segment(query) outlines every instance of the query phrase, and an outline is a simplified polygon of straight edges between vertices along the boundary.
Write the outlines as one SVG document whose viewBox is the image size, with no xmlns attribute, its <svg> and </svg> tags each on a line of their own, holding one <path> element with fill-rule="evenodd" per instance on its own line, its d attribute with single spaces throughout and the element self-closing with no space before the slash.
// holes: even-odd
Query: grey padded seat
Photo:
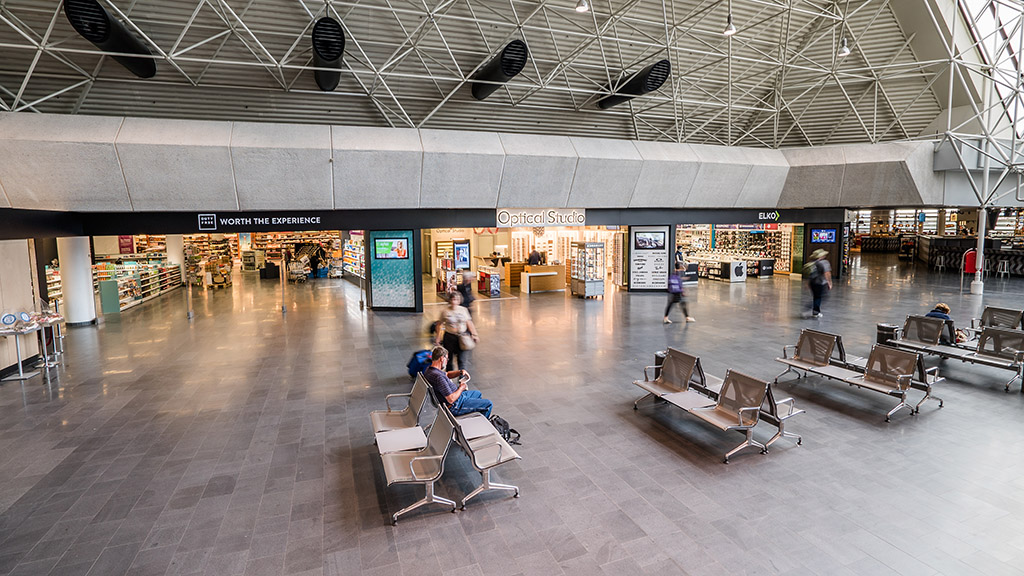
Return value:
<svg viewBox="0 0 1024 576">
<path fill-rule="evenodd" d="M 392 524 L 397 523 L 398 517 L 426 504 L 437 503 L 451 506 L 451 512 L 455 511 L 456 505 L 454 501 L 434 495 L 434 484 L 442 476 L 444 469 L 444 460 L 448 452 L 453 434 L 453 423 L 440 412 L 438 412 L 427 438 L 427 444 L 424 448 L 414 451 L 388 453 L 381 456 L 388 487 L 394 484 L 422 484 L 425 488 L 425 497 L 392 515 Z"/>
<path fill-rule="evenodd" d="M 429 386 L 420 374 L 413 383 L 413 387 L 410 393 L 388 395 L 385 399 L 388 409 L 370 412 L 371 425 L 373 432 L 379 432 L 404 428 L 415 427 L 419 425 L 419 415 L 426 400 Z M 393 398 L 407 398 L 406 406 L 400 410 L 392 410 L 390 403 Z"/>
<path fill-rule="evenodd" d="M 495 430 L 494 434 L 471 439 L 467 439 L 463 431 L 459 420 L 454 417 L 447 406 L 442 404 L 442 410 L 445 415 L 453 424 L 457 441 L 469 458 L 474 468 L 481 473 L 482 481 L 474 490 L 464 496 L 459 505 L 464 510 L 470 499 L 487 490 L 502 490 L 514 492 L 513 497 L 518 497 L 520 492 L 518 487 L 513 485 L 492 482 L 490 474 L 493 469 L 501 465 L 522 458 Z"/>
</svg>

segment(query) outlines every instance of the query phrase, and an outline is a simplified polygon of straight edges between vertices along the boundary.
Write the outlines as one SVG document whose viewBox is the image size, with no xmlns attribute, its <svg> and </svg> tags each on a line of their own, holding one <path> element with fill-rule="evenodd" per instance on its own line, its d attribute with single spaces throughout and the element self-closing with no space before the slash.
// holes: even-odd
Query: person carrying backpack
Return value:
<svg viewBox="0 0 1024 576">
<path fill-rule="evenodd" d="M 813 252 L 811 256 L 812 261 L 804 267 L 808 273 L 808 282 L 812 295 L 811 310 L 804 313 L 804 318 L 821 318 L 822 314 L 820 309 L 822 300 L 826 292 L 832 288 L 831 267 L 827 259 L 828 252 L 822 249 L 818 249 Z"/>
<path fill-rule="evenodd" d="M 680 304 L 686 322 L 695 322 L 694 318 L 690 316 L 684 298 L 684 293 L 681 273 L 683 264 L 677 262 L 673 273 L 669 276 L 668 283 L 668 301 L 664 313 L 663 324 L 669 324 L 673 322 L 668 318 L 673 304 Z"/>
</svg>

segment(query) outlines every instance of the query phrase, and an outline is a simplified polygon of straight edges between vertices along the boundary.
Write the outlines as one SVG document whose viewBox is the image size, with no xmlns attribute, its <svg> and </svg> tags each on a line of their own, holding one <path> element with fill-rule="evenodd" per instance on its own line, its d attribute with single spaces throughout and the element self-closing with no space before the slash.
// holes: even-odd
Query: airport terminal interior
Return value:
<svg viewBox="0 0 1024 576">
<path fill-rule="evenodd" d="M 1024 3 L 1020 0 L 453 0 L 407 4 L 383 0 L 7 0 L 0 3 L 0 576 L 168 576 L 975 575 L 1024 573 L 1024 188 Z"/>
</svg>

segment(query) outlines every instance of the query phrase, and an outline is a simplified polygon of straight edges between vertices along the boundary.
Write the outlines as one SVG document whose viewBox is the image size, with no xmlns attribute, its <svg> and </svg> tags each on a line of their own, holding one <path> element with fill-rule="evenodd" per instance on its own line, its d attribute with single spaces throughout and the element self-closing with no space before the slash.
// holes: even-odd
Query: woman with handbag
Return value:
<svg viewBox="0 0 1024 576">
<path fill-rule="evenodd" d="M 447 370 L 453 370 L 454 364 L 453 360 L 457 357 L 459 369 L 466 370 L 468 365 L 468 352 L 474 348 L 479 339 L 476 328 L 467 309 L 461 305 L 463 299 L 457 291 L 450 295 L 448 304 L 442 312 L 439 319 L 435 340 L 435 344 L 442 346 L 448 351 Z"/>
</svg>

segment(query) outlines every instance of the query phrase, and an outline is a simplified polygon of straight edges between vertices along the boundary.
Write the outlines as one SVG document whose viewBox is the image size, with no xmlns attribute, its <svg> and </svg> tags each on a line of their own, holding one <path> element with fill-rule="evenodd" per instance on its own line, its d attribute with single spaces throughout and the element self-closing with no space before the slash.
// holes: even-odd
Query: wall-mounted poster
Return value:
<svg viewBox="0 0 1024 576">
<path fill-rule="evenodd" d="M 408 240 L 405 238 L 375 238 L 374 243 L 374 257 L 378 259 L 408 259 Z"/>
<path fill-rule="evenodd" d="M 667 241 L 669 226 L 630 226 L 629 231 L 631 238 L 629 286 L 629 290 L 666 290 L 669 271 L 669 267 L 672 261 Z"/>
</svg>

